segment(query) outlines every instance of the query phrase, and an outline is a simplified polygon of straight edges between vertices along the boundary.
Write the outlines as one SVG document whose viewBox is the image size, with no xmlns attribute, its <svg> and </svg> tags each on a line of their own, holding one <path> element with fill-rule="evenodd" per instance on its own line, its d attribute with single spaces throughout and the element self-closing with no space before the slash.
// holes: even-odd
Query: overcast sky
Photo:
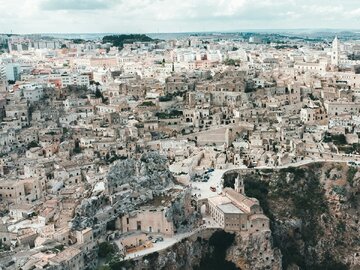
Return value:
<svg viewBox="0 0 360 270">
<path fill-rule="evenodd" d="M 29 33 L 91 33 L 112 32 L 125 33 L 168 32 L 217 31 L 230 31 L 248 29 L 284 29 L 317 28 L 351 29 L 360 28 L 360 0 L 0 0 L 0 32 Z"/>
</svg>

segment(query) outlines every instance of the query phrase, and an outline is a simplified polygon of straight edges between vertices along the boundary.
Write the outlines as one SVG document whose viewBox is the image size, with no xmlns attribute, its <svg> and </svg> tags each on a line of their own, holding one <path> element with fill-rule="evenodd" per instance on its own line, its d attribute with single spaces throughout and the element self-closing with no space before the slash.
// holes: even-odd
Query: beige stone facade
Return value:
<svg viewBox="0 0 360 270">
<path fill-rule="evenodd" d="M 247 231 L 252 232 L 256 231 L 269 230 L 269 219 L 264 214 L 257 199 L 247 197 L 244 193 L 244 187 L 242 182 L 238 177 L 235 182 L 236 190 L 226 187 L 220 195 L 208 198 L 208 211 L 211 217 L 222 227 L 227 231 Z"/>
<path fill-rule="evenodd" d="M 174 234 L 174 227 L 172 222 L 167 219 L 165 215 L 166 209 L 157 210 L 148 210 L 142 211 L 135 213 L 130 214 L 120 217 L 117 224 L 121 228 L 122 232 L 126 232 L 141 231 L 149 233 L 159 233 L 170 236 Z"/>
</svg>

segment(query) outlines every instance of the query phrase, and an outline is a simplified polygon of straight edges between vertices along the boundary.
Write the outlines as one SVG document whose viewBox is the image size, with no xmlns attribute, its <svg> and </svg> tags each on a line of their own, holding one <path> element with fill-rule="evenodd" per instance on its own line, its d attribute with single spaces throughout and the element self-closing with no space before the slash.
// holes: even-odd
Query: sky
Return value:
<svg viewBox="0 0 360 270">
<path fill-rule="evenodd" d="M 31 33 L 151 33 L 182 32 L 229 31 L 235 31 L 252 29 L 360 29 L 360 0 L 0 0 L 0 33 L 16 33 L 20 34 Z"/>
</svg>

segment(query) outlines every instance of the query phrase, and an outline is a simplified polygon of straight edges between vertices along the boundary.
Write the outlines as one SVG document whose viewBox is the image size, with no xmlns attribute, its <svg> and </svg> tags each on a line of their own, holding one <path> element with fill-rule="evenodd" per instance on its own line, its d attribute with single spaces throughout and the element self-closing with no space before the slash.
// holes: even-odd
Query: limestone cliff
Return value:
<svg viewBox="0 0 360 270">
<path fill-rule="evenodd" d="M 271 231 L 259 232 L 253 234 L 241 233 L 237 233 L 236 235 L 234 244 L 230 247 L 227 253 L 227 259 L 232 261 L 241 269 L 271 269 L 275 270 L 282 269 L 281 258 L 281 253 L 279 249 L 273 247 L 272 240 Z"/>
<path fill-rule="evenodd" d="M 228 270 L 237 269 L 286 269 L 290 270 L 301 269 L 359 269 L 360 259 L 359 207 L 360 203 L 360 175 L 356 167 L 349 167 L 345 164 L 323 163 L 318 163 L 297 168 L 292 168 L 272 170 L 240 170 L 224 176 L 224 186 L 233 186 L 235 177 L 240 173 L 245 183 L 245 191 L 247 195 L 258 199 L 265 213 L 271 219 L 271 231 L 257 232 L 252 234 L 240 233 L 229 233 L 219 230 L 206 230 L 195 234 L 164 250 L 143 257 L 113 265 L 111 269 L 161 269 L 165 270 L 180 269 L 211 270 L 224 269 Z M 172 209 L 168 211 L 168 216 L 176 222 L 178 230 L 184 225 L 191 215 L 185 203 L 186 192 L 172 202 Z"/>
<path fill-rule="evenodd" d="M 140 160 L 129 159 L 116 161 L 112 166 L 107 177 L 109 186 L 115 185 L 119 186 L 128 184 L 132 190 L 140 191 L 146 189 L 152 190 L 154 192 L 160 191 L 167 187 L 174 179 L 171 172 L 169 171 L 166 157 L 160 155 L 156 152 L 150 152 L 143 154 Z"/>
<path fill-rule="evenodd" d="M 317 163 L 298 168 L 290 168 L 278 170 L 268 170 L 240 171 L 245 181 L 245 188 L 247 195 L 259 199 L 265 213 L 271 220 L 271 228 L 275 246 L 281 250 L 282 256 L 282 269 L 357 269 L 360 265 L 360 231 L 359 227 L 360 201 L 359 191 L 360 179 L 357 168 L 341 164 Z M 228 175 L 225 179 L 225 185 L 231 186 L 235 175 Z"/>
<path fill-rule="evenodd" d="M 238 233 L 227 233 L 221 230 L 208 229 L 199 232 L 164 250 L 139 258 L 130 261 L 122 262 L 111 266 L 112 269 L 125 269 L 129 270 L 142 269 L 150 270 L 154 269 L 171 270 L 176 270 L 180 269 L 185 270 L 213 270 L 266 269 L 281 269 L 281 256 L 279 251 L 272 248 L 271 237 L 270 232 L 259 232 L 251 236 L 244 237 Z"/>
<path fill-rule="evenodd" d="M 191 190 L 185 190 L 174 199 L 171 204 L 166 213 L 168 220 L 173 222 L 176 232 L 179 233 L 187 232 L 192 229 L 196 228 L 200 226 L 201 220 L 201 215 L 196 211 L 194 209 L 191 205 Z"/>
<path fill-rule="evenodd" d="M 155 196 L 161 196 L 165 192 L 164 190 L 172 184 L 174 179 L 172 173 L 168 170 L 167 159 L 156 152 L 149 152 L 142 155 L 140 159 L 129 159 L 116 161 L 111 167 L 107 177 L 107 185 L 108 193 L 84 199 L 76 210 L 75 216 L 72 222 L 72 226 L 77 229 L 83 229 L 87 227 L 95 227 L 98 222 L 106 223 L 112 220 L 116 217 L 124 213 L 128 213 L 153 200 Z"/>
</svg>

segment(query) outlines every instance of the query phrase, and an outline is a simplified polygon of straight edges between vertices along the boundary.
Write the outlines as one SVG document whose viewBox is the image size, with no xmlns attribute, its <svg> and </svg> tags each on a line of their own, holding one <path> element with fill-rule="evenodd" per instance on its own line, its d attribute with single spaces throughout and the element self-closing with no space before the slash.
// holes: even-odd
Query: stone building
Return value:
<svg viewBox="0 0 360 270">
<path fill-rule="evenodd" d="M 221 195 L 208 198 L 208 211 L 211 217 L 222 227 L 227 231 L 247 231 L 252 232 L 265 230 L 269 230 L 269 219 L 264 215 L 258 200 L 254 198 L 250 198 L 245 195 L 245 190 L 243 180 L 238 176 L 235 181 L 235 189 L 228 188 L 224 188 Z"/>
<path fill-rule="evenodd" d="M 143 211 L 133 212 L 124 216 L 120 217 L 117 223 L 117 227 L 119 227 L 123 233 L 128 232 L 139 231 L 151 233 L 159 233 L 171 236 L 174 234 L 174 226 L 172 222 L 168 220 L 165 214 L 166 209 L 152 209 Z"/>
<path fill-rule="evenodd" d="M 85 264 L 84 257 L 81 250 L 76 248 L 70 247 L 59 253 L 54 257 L 49 260 L 51 266 L 55 266 L 56 268 L 54 269 L 69 269 L 80 270 L 85 268 L 84 266 Z"/>
</svg>

